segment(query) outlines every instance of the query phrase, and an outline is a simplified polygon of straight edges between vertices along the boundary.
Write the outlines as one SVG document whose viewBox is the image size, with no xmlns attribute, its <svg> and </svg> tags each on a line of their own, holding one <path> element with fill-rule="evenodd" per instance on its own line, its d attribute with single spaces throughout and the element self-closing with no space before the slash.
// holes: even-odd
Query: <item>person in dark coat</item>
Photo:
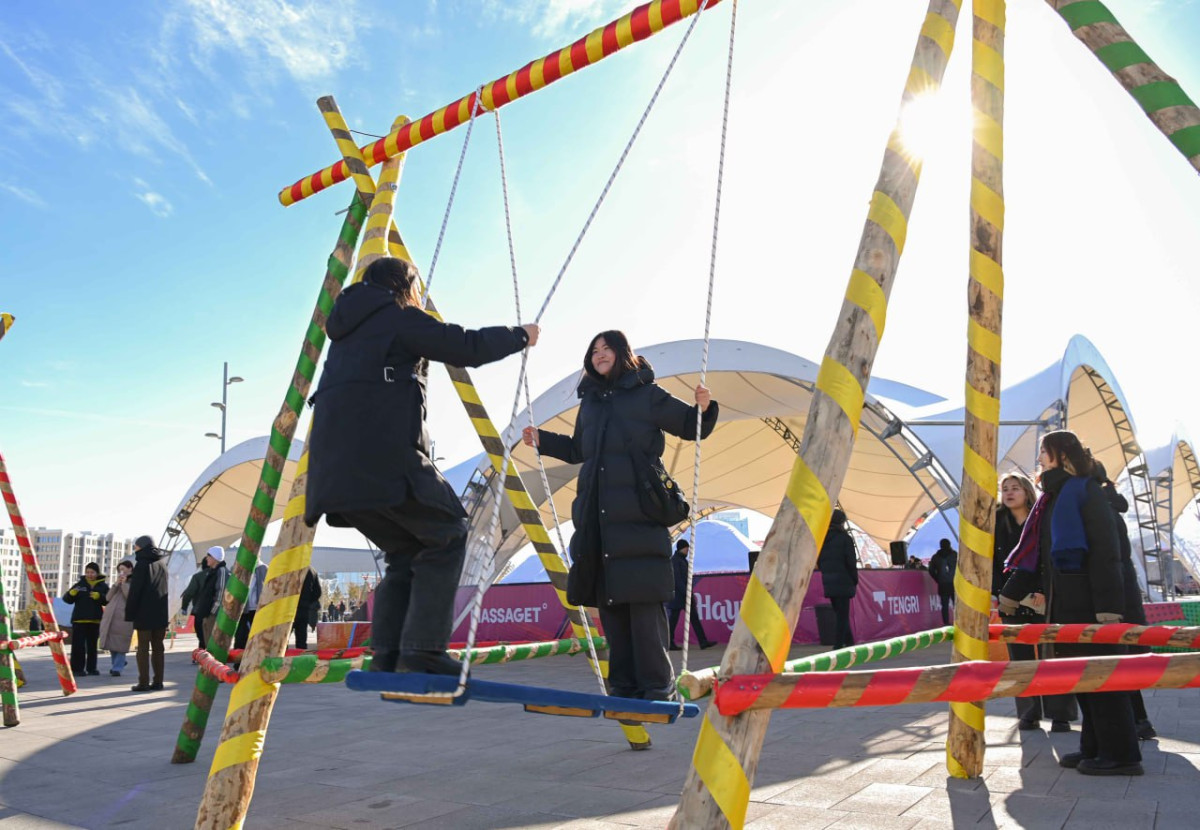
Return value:
<svg viewBox="0 0 1200 830">
<path fill-rule="evenodd" d="M 130 581 L 130 589 L 125 608 L 125 620 L 132 622 L 137 633 L 138 643 L 136 657 L 139 678 L 138 683 L 130 689 L 134 692 L 149 692 L 163 689 L 164 659 L 164 640 L 169 622 L 169 580 L 166 564 L 167 554 L 156 548 L 151 537 L 143 535 L 135 541 L 135 565 Z"/>
<path fill-rule="evenodd" d="M 1093 473 L 1094 459 L 1072 431 L 1060 430 L 1043 435 L 1039 460 L 1043 471 L 1039 479 L 1043 491 L 1026 522 L 1019 543 L 1006 564 L 1012 572 L 999 597 L 1000 612 L 1012 615 L 1022 598 L 1039 591 L 1047 597 L 1047 620 L 1051 623 L 1119 623 L 1126 609 L 1119 543 L 1112 510 Z M 1061 756 L 1059 764 L 1088 775 L 1143 775 L 1131 701 L 1128 692 L 1076 694 L 1082 717 L 1079 751 Z M 1053 657 L 1080 657 L 1125 653 L 1122 646 L 1087 644 L 1055 644 Z"/>
<path fill-rule="evenodd" d="M 855 645 L 850 620 L 850 607 L 857 590 L 859 580 L 856 549 L 852 538 L 846 527 L 847 517 L 843 510 L 835 508 L 832 512 L 830 525 L 819 553 L 817 567 L 821 573 L 824 596 L 829 599 L 835 614 L 836 623 L 834 649 Z"/>
<path fill-rule="evenodd" d="M 363 281 L 344 290 L 337 300 L 326 325 L 331 344 L 318 389 L 311 401 L 314 411 L 310 441 L 305 520 L 312 527 L 324 515 L 331 526 L 356 528 L 384 552 L 387 570 L 377 589 L 372 628 L 374 670 L 457 674 L 460 666 L 445 653 L 452 627 L 454 599 L 465 556 L 467 515 L 456 493 L 434 465 L 426 421 L 426 385 L 429 360 L 471 368 L 502 359 L 537 343 L 538 325 L 488 327 L 473 331 L 439 321 L 421 309 L 419 279 L 415 267 L 403 259 L 379 258 L 365 269 Z"/>
<path fill-rule="evenodd" d="M 697 407 L 702 414 L 701 437 L 709 436 L 718 419 L 718 406 L 705 386 L 697 385 L 693 407 L 654 384 L 654 370 L 646 359 L 635 356 L 623 332 L 612 330 L 594 336 L 584 357 L 584 374 L 576 392 L 581 400 L 572 436 L 527 427 L 523 435 L 526 445 L 538 447 L 541 454 L 573 464 L 582 463 L 571 513 L 575 530 L 569 546 L 573 563 L 568 580 L 568 603 L 597 607 L 610 649 L 609 687 L 611 695 L 652 700 L 675 699 L 673 670 L 667 654 L 669 635 L 663 603 L 674 597 L 674 584 L 669 530 L 644 515 L 637 494 L 633 449 L 646 458 L 660 458 L 665 448 L 664 431 L 688 441 L 696 439 Z"/>
<path fill-rule="evenodd" d="M 205 556 L 206 574 L 194 599 L 194 613 L 197 626 L 203 630 L 205 643 L 212 638 L 217 616 L 224 598 L 228 572 L 225 561 L 226 550 L 217 544 L 209 548 Z"/>
<path fill-rule="evenodd" d="M 995 545 L 993 567 L 993 595 L 998 598 L 1006 581 L 1005 562 L 1018 543 L 1021 532 L 1036 501 L 1037 495 L 1033 482 L 1021 472 L 1011 472 L 1002 478 L 1000 499 L 995 526 Z M 1078 719 L 1078 708 L 1073 694 L 1014 698 L 1019 730 L 1039 730 L 1042 717 L 1051 718 L 1051 732 L 1067 732 L 1071 731 L 1070 722 Z M 1018 625 L 1045 623 L 1045 615 L 1022 603 L 1013 614 L 1001 614 L 1001 621 L 1006 624 Z M 1039 660 L 1039 646 L 1009 643 L 1007 649 L 1011 660 Z M 1044 594 L 1037 593 L 1038 598 L 1044 603 Z"/>
<path fill-rule="evenodd" d="M 690 542 L 686 539 L 679 539 L 676 544 L 674 554 L 671 559 L 674 583 L 674 594 L 668 605 L 669 616 L 668 630 L 671 641 L 670 650 L 681 650 L 682 647 L 675 642 L 675 633 L 679 618 L 687 605 L 688 577 L 688 558 L 690 550 Z M 696 633 L 700 649 L 706 649 L 714 645 L 707 637 L 698 613 L 694 592 L 690 610 L 690 622 L 692 630 Z"/>
<path fill-rule="evenodd" d="M 198 570 L 191 577 L 181 596 L 181 612 L 187 615 L 189 606 L 192 606 L 193 628 L 198 640 L 199 649 L 206 649 L 206 640 L 204 632 L 203 619 L 195 602 L 198 593 L 203 586 L 208 576 L 208 565 L 207 556 L 201 560 Z"/>
<path fill-rule="evenodd" d="M 951 621 L 951 614 L 950 607 L 954 599 L 954 582 L 957 566 L 957 553 L 952 547 L 949 539 L 941 538 L 938 550 L 931 557 L 928 564 L 928 572 L 936 583 L 940 600 L 943 625 L 949 625 Z"/>
<path fill-rule="evenodd" d="M 318 576 L 314 569 L 310 566 L 307 570 L 300 593 L 295 616 L 293 622 L 293 630 L 296 648 L 304 650 L 308 649 L 308 629 L 311 627 L 315 629 L 319 612 L 322 590 Z"/>
<path fill-rule="evenodd" d="M 1102 463 L 1096 461 L 1094 475 L 1114 512 L 1121 559 L 1125 601 L 1123 622 L 1143 626 L 1147 624 L 1142 595 L 1132 557 L 1132 547 L 1123 514 L 1129 510 L 1129 501 L 1116 490 L 1114 483 L 1109 479 Z M 1149 719 L 1141 690 L 1129 692 L 1134 713 L 1136 734 L 1140 740 L 1148 740 L 1157 737 L 1157 733 Z M 1150 648 L 1145 646 L 1129 646 L 1128 653 L 1150 653 Z"/>
<path fill-rule="evenodd" d="M 63 596 L 64 601 L 74 606 L 71 617 L 71 633 L 72 645 L 70 659 L 71 671 L 77 675 L 100 675 L 97 664 L 99 632 L 109 587 L 96 562 L 89 562 L 85 567 L 83 577 L 70 588 Z"/>
</svg>

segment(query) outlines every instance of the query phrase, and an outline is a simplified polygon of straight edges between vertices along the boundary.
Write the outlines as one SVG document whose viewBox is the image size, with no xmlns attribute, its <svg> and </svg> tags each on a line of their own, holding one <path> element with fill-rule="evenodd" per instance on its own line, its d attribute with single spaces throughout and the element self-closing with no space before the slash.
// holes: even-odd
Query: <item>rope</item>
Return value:
<svg viewBox="0 0 1200 830">
<path fill-rule="evenodd" d="M 704 0 L 693 17 L 641 117 L 590 213 L 558 273 L 534 321 L 536 324 L 540 322 L 564 275 L 613 184 L 642 128 L 655 104 L 681 53 L 710 0 Z"/>
<path fill-rule="evenodd" d="M 704 332 L 702 358 L 700 372 L 700 385 L 704 386 L 708 366 L 711 324 L 717 257 L 719 223 L 731 95 L 731 86 L 736 27 L 737 0 L 733 0 L 731 7 L 731 20 L 717 178 Z M 681 662 L 681 673 L 688 672 L 694 560 L 698 546 L 697 535 L 695 531 L 699 500 L 701 453 L 701 426 L 703 413 L 698 405 L 696 411 L 694 472 L 690 515 L 691 543 L 687 559 L 687 581 L 685 593 L 684 623 Z M 683 700 L 681 695 L 680 704 L 682 714 Z"/>
<path fill-rule="evenodd" d="M 425 282 L 425 287 L 421 300 L 422 309 L 426 306 L 451 211 L 454 201 L 459 180 L 462 171 L 476 116 L 481 107 L 483 86 L 475 92 L 475 100 L 471 113 L 449 195 L 447 206 L 443 218 Z"/>
</svg>

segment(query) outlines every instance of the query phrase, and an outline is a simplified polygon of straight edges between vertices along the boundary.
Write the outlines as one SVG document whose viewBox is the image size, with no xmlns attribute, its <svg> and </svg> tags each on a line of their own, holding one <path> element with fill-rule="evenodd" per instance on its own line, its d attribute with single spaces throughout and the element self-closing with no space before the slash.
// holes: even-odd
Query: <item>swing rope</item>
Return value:
<svg viewBox="0 0 1200 830">
<path fill-rule="evenodd" d="M 457 188 L 463 167 L 475 120 L 481 108 L 483 86 L 477 90 L 455 173 L 453 178 L 446 208 L 430 263 L 421 300 L 421 308 L 426 307 L 452 207 L 454 202 Z"/>
<path fill-rule="evenodd" d="M 731 21 L 722 120 L 711 248 L 702 358 L 700 372 L 700 384 L 705 385 L 709 357 L 710 335 L 717 259 L 719 223 L 731 95 L 731 86 L 736 28 L 737 0 L 731 0 Z M 690 618 L 692 610 L 692 596 L 694 563 L 698 545 L 696 530 L 696 520 L 699 504 L 701 453 L 701 426 L 703 413 L 697 405 L 696 412 L 694 472 L 689 523 L 691 543 L 687 559 L 687 581 L 685 593 L 684 623 L 681 662 L 681 674 L 687 672 L 690 640 Z"/>
</svg>

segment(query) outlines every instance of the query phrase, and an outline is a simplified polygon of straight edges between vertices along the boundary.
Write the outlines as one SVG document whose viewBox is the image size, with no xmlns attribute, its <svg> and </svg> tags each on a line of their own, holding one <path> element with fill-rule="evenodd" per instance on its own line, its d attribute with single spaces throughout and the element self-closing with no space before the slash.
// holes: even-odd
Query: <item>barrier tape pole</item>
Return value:
<svg viewBox="0 0 1200 830">
<path fill-rule="evenodd" d="M 796 619 L 845 474 L 860 420 L 866 387 L 885 323 L 887 303 L 907 233 L 907 225 L 918 184 L 921 162 L 903 146 L 898 122 L 889 139 L 845 297 L 820 368 L 801 446 L 786 492 L 747 587 L 721 671 L 728 675 L 780 670 L 786 659 Z M 679 806 L 669 825 L 678 829 L 743 827 L 754 771 L 770 717 L 767 711 L 730 719 L 711 704 L 705 713 Z M 961 0 L 930 0 L 902 97 L 904 104 L 939 89 L 952 46 Z"/>
<path fill-rule="evenodd" d="M 1001 379 L 1001 328 L 1003 305 L 1002 243 L 1004 218 L 1003 150 L 1005 0 L 974 0 L 971 91 L 973 122 L 970 205 L 967 351 L 963 464 L 960 497 L 960 542 L 955 579 L 955 628 L 953 661 L 987 660 L 998 471 L 997 464 Z M 982 776 L 985 750 L 985 708 L 982 702 L 951 702 L 945 760 L 951 777 L 974 778 Z"/>
<path fill-rule="evenodd" d="M 44 632 L 40 634 L 13 639 L 6 639 L 0 640 L 0 651 L 14 651 L 33 647 L 54 641 L 60 641 L 65 639 L 65 632 L 59 631 L 57 632 Z"/>
<path fill-rule="evenodd" d="M 1027 644 L 1052 643 L 1107 644 L 1200 649 L 1200 627 L 1166 626 L 1147 626 L 1120 623 L 1116 624 L 1053 624 L 989 625 L 989 640 Z"/>
</svg>

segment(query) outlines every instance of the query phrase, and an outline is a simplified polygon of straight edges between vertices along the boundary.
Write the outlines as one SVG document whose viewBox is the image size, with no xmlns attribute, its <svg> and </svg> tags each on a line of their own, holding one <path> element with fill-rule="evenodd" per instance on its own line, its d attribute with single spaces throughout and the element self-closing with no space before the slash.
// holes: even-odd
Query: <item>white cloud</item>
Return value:
<svg viewBox="0 0 1200 830">
<path fill-rule="evenodd" d="M 134 196 L 144 204 L 157 216 L 161 218 L 168 218 L 173 212 L 173 206 L 163 195 L 154 191 L 142 179 L 135 179 L 134 183 L 138 189 Z"/>
<path fill-rule="evenodd" d="M 43 208 L 48 207 L 47 203 L 33 190 L 23 187 L 5 182 L 0 182 L 0 190 L 11 194 L 21 200 L 36 207 Z"/>
<path fill-rule="evenodd" d="M 50 386 L 49 382 L 42 381 L 20 380 L 20 386 L 27 388 L 49 388 Z"/>
<path fill-rule="evenodd" d="M 597 26 L 618 17 L 623 9 L 628 8 L 630 4 L 621 0 L 485 0 L 485 14 L 529 26 L 534 37 L 557 42 L 582 36 Z"/>
</svg>

